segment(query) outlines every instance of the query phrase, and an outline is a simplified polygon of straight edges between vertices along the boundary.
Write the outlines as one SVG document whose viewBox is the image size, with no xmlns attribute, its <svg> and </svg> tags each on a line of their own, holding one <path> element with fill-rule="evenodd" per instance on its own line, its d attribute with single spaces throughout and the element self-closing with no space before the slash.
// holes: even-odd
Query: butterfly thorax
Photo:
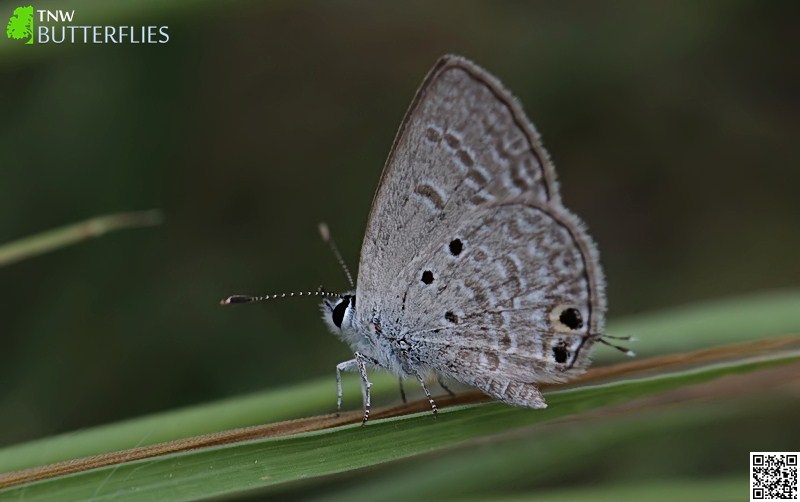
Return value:
<svg viewBox="0 0 800 502">
<path fill-rule="evenodd" d="M 353 350 L 362 354 L 370 359 L 377 365 L 397 375 L 412 375 L 421 368 L 413 353 L 412 346 L 405 340 L 402 332 L 382 323 L 378 315 L 369 321 L 364 321 L 362 316 L 357 315 L 356 294 L 352 291 L 341 295 L 338 299 L 333 301 L 326 299 L 321 305 L 323 318 L 331 331 L 337 336 L 350 345 Z"/>
</svg>

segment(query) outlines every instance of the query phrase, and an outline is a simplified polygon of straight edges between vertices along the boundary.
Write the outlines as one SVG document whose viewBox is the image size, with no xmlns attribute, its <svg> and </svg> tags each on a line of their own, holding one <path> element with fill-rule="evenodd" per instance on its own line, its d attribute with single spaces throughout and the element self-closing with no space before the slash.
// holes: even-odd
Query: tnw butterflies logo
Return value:
<svg viewBox="0 0 800 502">
<path fill-rule="evenodd" d="M 61 10 L 35 9 L 32 5 L 16 7 L 9 18 L 6 31 L 7 38 L 13 42 L 22 45 L 73 44 L 92 45 L 149 44 L 165 44 L 169 42 L 169 25 L 136 24 L 123 23 L 111 25 L 107 24 L 90 24 L 82 20 L 89 15 L 82 16 L 75 9 Z M 8 15 L 11 11 L 5 11 L 2 16 Z"/>
<path fill-rule="evenodd" d="M 34 44 L 34 11 L 33 6 L 21 6 L 14 9 L 13 14 L 10 18 L 8 23 L 6 32 L 9 39 L 16 40 L 27 40 L 24 44 L 29 45 Z"/>
</svg>

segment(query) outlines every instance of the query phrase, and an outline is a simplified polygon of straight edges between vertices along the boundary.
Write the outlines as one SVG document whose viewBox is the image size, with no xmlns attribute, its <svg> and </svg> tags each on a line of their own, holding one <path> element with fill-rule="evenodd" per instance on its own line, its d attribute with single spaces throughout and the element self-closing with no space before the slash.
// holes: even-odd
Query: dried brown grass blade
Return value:
<svg viewBox="0 0 800 502">
<path fill-rule="evenodd" d="M 0 474 L 0 489 L 22 484 L 113 465 L 197 449 L 259 439 L 273 438 L 361 423 L 363 413 L 359 410 L 338 414 L 331 414 L 235 429 L 110 453 L 76 459 L 23 470 Z M 592 369 L 568 385 L 572 386 L 607 381 L 626 376 L 642 376 L 656 371 L 684 369 L 704 363 L 747 358 L 780 350 L 800 348 L 800 335 L 782 337 L 661 356 Z M 428 411 L 430 407 L 426 399 L 377 410 L 373 413 L 373 419 L 387 418 Z M 436 398 L 439 408 L 490 401 L 488 397 L 476 390 L 455 395 Z M 555 385 L 547 385 L 542 388 L 551 388 Z"/>
</svg>

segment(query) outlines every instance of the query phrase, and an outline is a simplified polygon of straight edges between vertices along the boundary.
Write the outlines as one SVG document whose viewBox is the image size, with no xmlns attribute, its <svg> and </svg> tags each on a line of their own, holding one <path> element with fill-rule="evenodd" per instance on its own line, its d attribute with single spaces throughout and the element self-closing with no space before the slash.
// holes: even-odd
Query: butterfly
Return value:
<svg viewBox="0 0 800 502">
<path fill-rule="evenodd" d="M 361 378 L 364 402 L 364 423 L 369 417 L 371 397 L 367 368 L 377 367 L 404 378 L 415 378 L 421 385 L 435 414 L 437 409 L 425 380 L 432 373 L 470 385 L 507 404 L 532 408 L 547 407 L 537 384 L 563 382 L 587 370 L 591 346 L 604 339 L 605 284 L 597 249 L 581 221 L 562 204 L 554 167 L 534 128 L 517 101 L 493 75 L 463 57 L 447 55 L 439 59 L 420 86 L 399 128 L 374 197 L 361 251 L 356 289 L 342 294 L 326 294 L 320 308 L 331 331 L 351 346 L 355 357 L 337 366 L 338 409 L 342 402 L 341 372 L 357 371 Z M 233 296 L 222 303 L 248 302 L 264 297 Z"/>
</svg>

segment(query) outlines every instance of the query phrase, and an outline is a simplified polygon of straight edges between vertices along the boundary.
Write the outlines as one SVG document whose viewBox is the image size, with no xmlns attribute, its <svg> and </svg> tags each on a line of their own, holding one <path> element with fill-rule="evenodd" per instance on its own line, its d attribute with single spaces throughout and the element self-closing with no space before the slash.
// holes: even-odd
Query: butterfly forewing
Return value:
<svg viewBox="0 0 800 502">
<path fill-rule="evenodd" d="M 517 103 L 494 78 L 462 58 L 448 56 L 441 59 L 428 76 L 419 90 L 400 128 L 375 196 L 361 253 L 359 272 L 358 297 L 367 299 L 385 291 L 388 278 L 394 277 L 413 257 L 419 247 L 426 243 L 432 233 L 442 228 L 449 228 L 468 212 L 486 203 L 524 195 L 545 203 L 557 199 L 556 186 L 552 169 L 532 127 L 528 124 Z"/>
</svg>

